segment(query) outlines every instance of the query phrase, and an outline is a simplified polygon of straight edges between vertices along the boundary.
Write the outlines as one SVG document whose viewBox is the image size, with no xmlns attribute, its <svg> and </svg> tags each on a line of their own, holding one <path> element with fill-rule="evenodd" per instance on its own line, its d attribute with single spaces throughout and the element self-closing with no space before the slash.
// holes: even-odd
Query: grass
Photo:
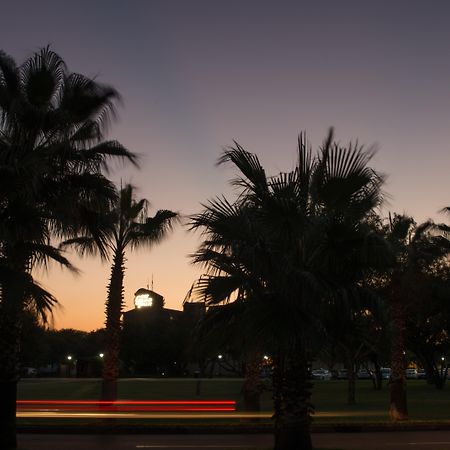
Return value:
<svg viewBox="0 0 450 450">
<path fill-rule="evenodd" d="M 347 382 L 339 380 L 315 382 L 312 399 L 316 410 L 314 422 L 318 424 L 341 423 L 355 424 L 371 422 L 379 423 L 388 421 L 388 390 L 386 384 L 380 392 L 373 390 L 371 381 L 361 380 L 357 382 L 356 405 L 347 405 L 346 400 Z M 161 400 L 165 399 L 182 400 L 208 399 L 237 400 L 237 410 L 242 410 L 242 397 L 241 393 L 242 379 L 230 378 L 202 379 L 200 385 L 201 396 L 196 396 L 197 379 L 140 379 L 123 379 L 119 381 L 119 398 L 124 399 Z M 18 399 L 99 399 L 101 381 L 89 379 L 57 379 L 53 380 L 28 379 L 20 382 L 18 386 Z M 450 394 L 448 390 L 439 391 L 422 380 L 408 380 L 408 402 L 411 421 L 450 421 Z M 268 412 L 272 411 L 271 392 L 265 392 L 262 397 L 262 409 Z"/>
</svg>

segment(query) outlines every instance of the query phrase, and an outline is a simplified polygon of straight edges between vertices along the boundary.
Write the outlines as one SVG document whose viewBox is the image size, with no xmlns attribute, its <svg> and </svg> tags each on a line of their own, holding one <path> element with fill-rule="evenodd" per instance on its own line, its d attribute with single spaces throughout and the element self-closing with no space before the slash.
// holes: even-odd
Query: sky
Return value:
<svg viewBox="0 0 450 450">
<path fill-rule="evenodd" d="M 154 290 L 165 296 L 166 306 L 180 310 L 187 291 L 203 270 L 192 266 L 189 257 L 200 241 L 200 235 L 187 231 L 188 216 L 199 212 L 206 201 L 220 194 L 234 195 L 227 183 L 233 176 L 232 169 L 215 165 L 224 148 L 236 141 L 259 156 L 269 175 L 291 169 L 295 163 L 297 134 L 305 130 L 314 148 L 321 144 L 330 126 L 335 128 L 336 137 L 342 144 L 357 139 L 362 144 L 379 146 L 372 166 L 387 175 L 385 190 L 389 196 L 383 210 L 412 214 L 418 222 L 430 218 L 438 221 L 447 220 L 437 212 L 450 203 L 450 34 L 448 1 L 381 0 L 335 1 L 196 0 L 58 1 L 14 1 L 3 5 L 0 47 L 20 63 L 47 44 L 65 60 L 69 69 L 115 87 L 122 96 L 118 120 L 110 127 L 109 136 L 140 156 L 140 170 L 115 164 L 109 173 L 114 182 L 132 182 L 138 189 L 138 196 L 149 200 L 153 209 L 169 209 L 180 212 L 184 221 L 158 246 L 127 255 L 125 282 L 125 309 L 133 308 L 133 292 L 153 281 Z M 104 326 L 104 303 L 110 267 L 95 258 L 81 259 L 69 252 L 70 260 L 82 271 L 78 277 L 54 265 L 46 272 L 39 270 L 34 275 L 62 304 L 55 312 L 54 327 L 90 330 Z"/>
</svg>

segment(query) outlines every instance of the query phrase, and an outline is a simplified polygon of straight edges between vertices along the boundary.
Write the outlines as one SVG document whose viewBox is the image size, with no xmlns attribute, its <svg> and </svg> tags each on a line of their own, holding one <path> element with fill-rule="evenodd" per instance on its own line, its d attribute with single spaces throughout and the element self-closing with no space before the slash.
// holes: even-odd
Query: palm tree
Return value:
<svg viewBox="0 0 450 450">
<path fill-rule="evenodd" d="M 405 352 L 405 342 L 406 320 L 410 307 L 426 281 L 426 274 L 430 267 L 449 252 L 449 243 L 443 236 L 430 232 L 436 229 L 436 225 L 430 222 L 425 222 L 419 225 L 416 224 L 412 217 L 396 214 L 389 217 L 389 222 L 385 229 L 386 238 L 391 247 L 395 260 L 388 273 L 388 279 L 385 289 L 390 308 L 392 327 L 391 352 L 390 403 L 389 413 L 392 420 L 399 421 L 408 419 L 405 371 L 406 367 Z"/>
<path fill-rule="evenodd" d="M 223 154 L 220 163 L 231 163 L 238 168 L 241 176 L 232 182 L 242 190 L 235 203 L 219 197 L 206 205 L 203 213 L 192 217 L 191 228 L 203 230 L 204 242 L 193 256 L 194 263 L 205 265 L 210 275 L 202 279 L 199 289 L 209 305 L 219 304 L 233 301 L 243 303 L 250 335 L 254 333 L 273 348 L 274 362 L 273 381 L 275 416 L 275 450 L 310 449 L 311 384 L 308 378 L 308 366 L 313 354 L 314 336 L 321 327 L 321 313 L 338 287 L 352 286 L 368 265 L 375 240 L 360 227 L 362 219 L 380 203 L 382 178 L 366 166 L 372 155 L 357 145 L 345 149 L 334 143 L 331 132 L 317 156 L 313 156 L 304 136 L 299 137 L 298 162 L 294 170 L 274 177 L 268 177 L 256 156 L 247 152 L 237 144 Z"/>
<path fill-rule="evenodd" d="M 133 250 L 143 247 L 147 247 L 159 243 L 167 234 L 178 217 L 177 213 L 167 210 L 160 210 L 152 217 L 147 216 L 148 202 L 145 198 L 137 201 L 134 197 L 134 188 L 129 184 L 120 189 L 116 200 L 109 209 L 98 216 L 98 223 L 95 235 L 76 237 L 66 241 L 63 246 L 72 245 L 82 254 L 88 254 L 99 253 L 102 258 L 110 259 L 112 263 L 109 283 L 107 288 L 106 313 L 106 329 L 105 342 L 106 348 L 103 369 L 102 400 L 113 401 L 117 399 L 117 381 L 119 373 L 119 360 L 121 329 L 121 318 L 123 303 L 123 283 L 126 259 L 125 254 L 127 249 Z"/>
<path fill-rule="evenodd" d="M 134 156 L 117 142 L 104 140 L 105 125 L 113 114 L 118 95 L 116 91 L 78 74 L 69 72 L 63 60 L 48 48 L 44 48 L 19 66 L 4 52 L 0 52 L 0 288 L 0 448 L 16 448 L 15 427 L 16 386 L 19 376 L 19 340 L 23 311 L 32 308 L 45 320 L 57 300 L 33 280 L 32 271 L 38 265 L 46 266 L 51 260 L 74 270 L 60 249 L 53 246 L 55 239 L 72 236 L 76 232 L 89 229 L 89 212 L 106 204 L 114 197 L 114 190 L 110 182 L 101 173 L 110 157 L 119 157 L 134 161 Z"/>
</svg>

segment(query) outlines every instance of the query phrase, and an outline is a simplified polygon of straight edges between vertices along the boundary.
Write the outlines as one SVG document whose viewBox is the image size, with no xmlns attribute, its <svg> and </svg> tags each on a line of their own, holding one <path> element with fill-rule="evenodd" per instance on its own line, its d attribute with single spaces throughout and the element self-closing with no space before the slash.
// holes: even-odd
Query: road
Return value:
<svg viewBox="0 0 450 450">
<path fill-rule="evenodd" d="M 185 449 L 212 450 L 231 450 L 270 449 L 272 444 L 272 436 L 268 434 L 236 435 L 238 434 L 218 435 L 213 434 L 205 435 L 91 435 L 37 434 L 21 434 L 19 438 L 19 445 L 21 450 L 101 450 L 137 450 L 141 449 L 164 450 L 181 450 Z M 365 433 L 318 433 L 313 435 L 313 443 L 318 448 L 341 448 L 347 450 L 450 450 L 450 431 L 426 432 L 387 432 Z"/>
</svg>

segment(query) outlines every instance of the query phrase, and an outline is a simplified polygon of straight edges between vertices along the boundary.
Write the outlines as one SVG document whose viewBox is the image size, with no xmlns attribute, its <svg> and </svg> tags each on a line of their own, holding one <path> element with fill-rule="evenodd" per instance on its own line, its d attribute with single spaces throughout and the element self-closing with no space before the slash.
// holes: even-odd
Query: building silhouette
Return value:
<svg viewBox="0 0 450 450">
<path fill-rule="evenodd" d="M 134 295 L 134 308 L 123 313 L 123 341 L 121 358 L 124 364 L 124 371 L 132 375 L 150 375 L 154 376 L 187 375 L 191 361 L 190 352 L 193 333 L 200 319 L 205 315 L 206 309 L 204 301 L 194 303 L 184 302 L 182 310 L 166 308 L 164 298 L 161 294 L 147 288 L 139 288 Z"/>
</svg>

